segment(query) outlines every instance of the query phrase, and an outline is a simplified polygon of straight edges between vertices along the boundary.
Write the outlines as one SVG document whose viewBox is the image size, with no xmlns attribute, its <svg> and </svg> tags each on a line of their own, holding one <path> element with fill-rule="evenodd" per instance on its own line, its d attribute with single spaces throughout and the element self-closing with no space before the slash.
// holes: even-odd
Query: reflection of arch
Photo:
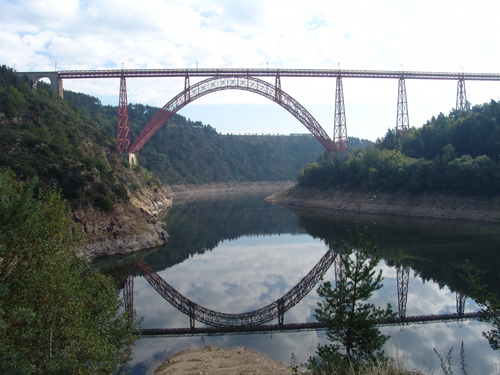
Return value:
<svg viewBox="0 0 500 375">
<path fill-rule="evenodd" d="M 329 151 L 338 150 L 335 144 L 321 126 L 307 110 L 298 102 L 280 88 L 279 85 L 273 85 L 265 81 L 249 76 L 215 76 L 200 82 L 190 87 L 186 81 L 186 89 L 180 93 L 166 104 L 151 120 L 141 132 L 135 141 L 128 149 L 129 153 L 137 153 L 159 128 L 164 124 L 179 110 L 191 102 L 205 95 L 218 91 L 232 89 L 236 89 L 253 92 L 263 96 L 279 104 L 297 118 L 322 144 Z"/>
<path fill-rule="evenodd" d="M 409 281 L 409 277 L 410 267 L 401 263 L 396 265 L 397 275 L 397 281 L 398 303 L 398 313 L 400 319 L 404 319 L 406 315 L 407 302 Z"/>
<path fill-rule="evenodd" d="M 257 310 L 238 314 L 223 313 L 211 310 L 195 303 L 184 296 L 177 291 L 157 274 L 145 261 L 140 261 L 136 266 L 155 290 L 167 301 L 180 311 L 189 316 L 191 321 L 191 329 L 194 329 L 194 320 L 207 324 L 214 327 L 239 327 L 254 326 L 266 323 L 278 317 L 279 324 L 283 325 L 283 314 L 303 299 L 323 276 L 330 267 L 333 261 L 335 253 L 329 249 L 326 253 L 307 275 L 293 288 L 280 298 L 272 303 Z"/>
</svg>

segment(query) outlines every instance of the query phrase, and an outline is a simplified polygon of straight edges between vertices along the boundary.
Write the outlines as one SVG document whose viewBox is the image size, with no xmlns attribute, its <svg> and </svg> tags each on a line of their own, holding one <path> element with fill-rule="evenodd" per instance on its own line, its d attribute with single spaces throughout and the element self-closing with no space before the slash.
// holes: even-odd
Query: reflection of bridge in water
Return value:
<svg viewBox="0 0 500 375">
<path fill-rule="evenodd" d="M 169 336 L 200 335 L 246 334 L 277 332 L 291 332 L 317 330 L 324 330 L 328 328 L 327 324 L 320 322 L 311 322 L 307 323 L 295 323 L 279 325 L 280 324 L 267 324 L 255 326 L 218 328 L 218 327 L 181 328 L 142 329 L 142 335 L 150 337 L 159 336 Z M 479 319 L 480 312 L 473 312 L 460 314 L 459 313 L 415 316 L 379 323 L 379 326 L 404 325 L 443 322 L 470 320 Z"/>
<path fill-rule="evenodd" d="M 278 318 L 279 325 L 283 326 L 284 322 L 284 313 L 299 302 L 306 296 L 322 277 L 330 267 L 334 260 L 336 253 L 329 249 L 320 260 L 306 276 L 294 287 L 284 295 L 270 304 L 259 309 L 253 311 L 236 314 L 218 312 L 199 305 L 182 295 L 163 279 L 144 261 L 140 261 L 136 266 L 155 290 L 167 301 L 177 309 L 190 317 L 190 325 L 191 329 L 195 329 L 195 320 L 218 328 L 236 328 L 241 327 L 258 326 Z M 129 277 L 128 282 L 134 279 Z M 131 304 L 126 302 L 126 306 Z M 127 290 L 131 290 L 130 286 Z"/>
<path fill-rule="evenodd" d="M 320 322 L 296 323 L 284 324 L 284 314 L 304 298 L 324 275 L 329 268 L 334 264 L 336 282 L 346 276 L 341 257 L 331 248 L 301 281 L 289 291 L 274 302 L 259 309 L 238 314 L 218 312 L 202 306 L 192 301 L 180 293 L 164 280 L 144 261 L 140 261 L 136 266 L 148 282 L 164 299 L 181 312 L 189 316 L 190 322 L 190 328 L 176 328 L 144 329 L 141 333 L 145 336 L 170 336 L 220 334 L 238 334 L 276 332 L 284 332 L 327 329 L 327 324 Z M 465 301 L 465 296 L 458 292 L 456 296 L 456 313 L 448 314 L 427 315 L 406 317 L 406 310 L 410 268 L 401 264 L 397 264 L 398 315 L 396 319 L 388 321 L 381 321 L 379 325 L 408 325 L 406 324 L 459 321 L 479 318 L 479 312 L 469 313 L 464 313 Z M 124 291 L 125 310 L 132 314 L 133 306 L 133 276 L 128 276 Z M 207 324 L 210 327 L 195 327 L 195 321 Z M 277 318 L 279 324 L 265 324 Z"/>
</svg>

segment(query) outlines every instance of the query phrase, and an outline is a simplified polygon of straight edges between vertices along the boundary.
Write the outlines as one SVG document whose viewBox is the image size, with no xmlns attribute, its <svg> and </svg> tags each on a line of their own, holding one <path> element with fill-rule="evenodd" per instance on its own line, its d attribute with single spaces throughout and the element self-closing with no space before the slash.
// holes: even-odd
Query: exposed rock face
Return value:
<svg viewBox="0 0 500 375">
<path fill-rule="evenodd" d="M 167 185 L 161 187 L 153 189 L 143 189 L 133 193 L 132 197 L 130 198 L 130 202 L 135 206 L 141 209 L 151 215 L 157 217 L 166 213 L 172 206 L 172 192 L 171 188 Z"/>
<path fill-rule="evenodd" d="M 73 215 L 75 223 L 80 224 L 79 229 L 83 232 L 85 244 L 76 250 L 90 259 L 117 254 L 122 254 L 163 245 L 167 241 L 168 235 L 162 228 L 163 223 L 158 221 L 159 217 L 166 214 L 172 205 L 172 195 L 177 199 L 200 195 L 224 194 L 247 191 L 267 191 L 271 192 L 291 187 L 293 183 L 289 181 L 279 182 L 254 182 L 214 184 L 170 187 L 166 186 L 153 189 L 142 189 L 132 193 L 129 201 L 114 205 L 115 209 L 107 213 L 91 207 L 86 207 L 76 210 Z"/>
<path fill-rule="evenodd" d="M 129 202 L 118 203 L 111 212 L 104 212 L 91 207 L 86 207 L 76 210 L 73 215 L 75 223 L 80 224 L 79 228 L 83 233 L 85 244 L 76 250 L 91 259 L 116 254 L 121 254 L 163 245 L 167 241 L 168 235 L 162 228 L 162 223 L 157 220 L 158 216 L 167 212 L 172 204 L 168 187 L 154 190 L 144 189 L 135 193 Z"/>
<path fill-rule="evenodd" d="M 500 221 L 500 197 L 463 197 L 452 195 L 443 195 L 422 193 L 417 195 L 405 193 L 379 193 L 342 190 L 329 190 L 296 187 L 272 195 L 266 199 L 273 203 L 285 206 L 330 209 L 354 212 L 401 215 L 410 216 L 485 221 L 496 222 Z"/>
</svg>

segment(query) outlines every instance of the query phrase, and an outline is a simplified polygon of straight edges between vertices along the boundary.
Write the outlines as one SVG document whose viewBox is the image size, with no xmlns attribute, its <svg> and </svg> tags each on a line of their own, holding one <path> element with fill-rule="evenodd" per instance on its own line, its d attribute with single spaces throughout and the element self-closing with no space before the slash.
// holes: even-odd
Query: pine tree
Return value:
<svg viewBox="0 0 500 375">
<path fill-rule="evenodd" d="M 381 333 L 377 326 L 380 322 L 395 318 L 396 314 L 392 310 L 389 303 L 385 309 L 376 307 L 371 303 L 367 303 L 373 293 L 382 287 L 382 270 L 377 274 L 375 268 L 379 261 L 374 240 L 367 242 L 367 229 L 362 234 L 357 227 L 355 235 L 350 234 L 350 243 L 343 241 L 343 252 L 338 254 L 345 270 L 344 276 L 339 279 L 334 288 L 329 280 L 325 282 L 318 288 L 318 294 L 323 298 L 315 311 L 315 315 L 318 321 L 328 323 L 327 337 L 331 343 L 325 345 L 319 345 L 317 352 L 321 362 L 310 358 L 310 368 L 320 373 L 333 369 L 339 374 L 345 369 L 368 364 L 375 365 L 386 360 L 382 347 L 389 337 Z"/>
</svg>

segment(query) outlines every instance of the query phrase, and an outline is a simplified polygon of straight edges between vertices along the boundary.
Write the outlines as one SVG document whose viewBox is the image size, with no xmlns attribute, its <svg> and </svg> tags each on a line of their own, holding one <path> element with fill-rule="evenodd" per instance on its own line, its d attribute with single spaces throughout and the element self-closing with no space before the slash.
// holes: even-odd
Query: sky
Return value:
<svg viewBox="0 0 500 375">
<path fill-rule="evenodd" d="M 448 72 L 500 73 L 498 19 L 500 2 L 479 0 L 472 3 L 461 0 L 307 0 L 210 0 L 0 0 L 0 62 L 21 72 L 84 69 L 102 69 L 221 68 L 328 69 L 428 71 Z M 306 128 L 283 108 L 258 95 L 241 91 L 228 90 L 201 97 L 178 112 L 192 120 L 209 124 L 222 133 L 283 134 L 307 132 Z M 349 136 L 375 140 L 397 124 L 398 81 L 394 79 L 343 78 L 347 131 Z M 410 126 L 418 127 L 441 112 L 448 114 L 456 102 L 457 81 L 406 81 Z M 335 93 L 335 78 L 281 78 L 281 88 L 302 104 L 331 136 L 333 132 Z M 128 78 L 128 102 L 162 106 L 184 89 L 184 78 Z M 98 97 L 105 104 L 119 105 L 119 79 L 64 80 L 64 88 Z M 500 82 L 482 82 L 466 81 L 467 99 L 474 105 L 500 99 Z"/>
</svg>

